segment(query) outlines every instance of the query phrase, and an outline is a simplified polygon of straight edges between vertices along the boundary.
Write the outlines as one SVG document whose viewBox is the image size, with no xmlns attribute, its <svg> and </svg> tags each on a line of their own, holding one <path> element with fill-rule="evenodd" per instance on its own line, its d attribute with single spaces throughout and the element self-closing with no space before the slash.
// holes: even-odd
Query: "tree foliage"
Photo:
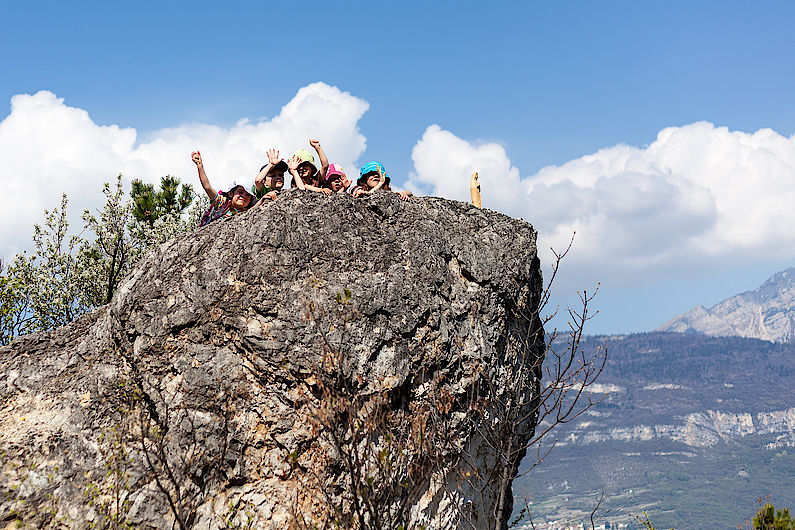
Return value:
<svg viewBox="0 0 795 530">
<path fill-rule="evenodd" d="M 20 276 L 18 269 L 12 268 L 5 272 L 5 264 L 0 261 L 0 345 L 8 343 L 14 337 L 29 332 L 29 320 L 27 319 L 29 298 L 27 285 Z"/>
<path fill-rule="evenodd" d="M 128 235 L 128 226 L 130 219 L 131 205 L 123 201 L 124 192 L 119 174 L 114 191 L 107 182 L 103 188 L 106 201 L 98 219 L 88 211 L 84 212 L 82 218 L 87 229 L 92 231 L 94 235 L 93 241 L 83 240 L 79 250 L 78 259 L 83 273 L 81 277 L 81 289 L 86 307 L 95 307 L 109 302 L 118 283 L 134 262 L 135 244 Z"/>
<path fill-rule="evenodd" d="M 33 236 L 34 249 L 31 255 L 25 252 L 16 255 L 4 278 L 4 283 L 13 287 L 13 293 L 3 300 L 4 306 L 2 310 L 11 325 L 8 329 L 9 339 L 16 335 L 30 332 L 43 331 L 65 325 L 87 311 L 86 301 L 81 290 L 81 266 L 78 262 L 77 255 L 81 240 L 79 235 L 68 236 L 67 206 L 68 200 L 64 193 L 59 207 L 44 211 L 44 224 L 35 224 Z"/>
<path fill-rule="evenodd" d="M 752 522 L 754 529 L 765 530 L 795 530 L 795 518 L 791 517 L 789 509 L 776 509 L 771 503 L 767 503 L 759 509 Z"/>
<path fill-rule="evenodd" d="M 194 199 L 195 194 L 191 186 L 180 182 L 176 177 L 168 175 L 161 178 L 160 186 L 157 190 L 153 184 L 145 183 L 138 179 L 133 180 L 131 184 L 132 214 L 138 221 L 152 224 L 160 217 L 166 215 L 179 215 L 184 212 Z"/>
<path fill-rule="evenodd" d="M 87 210 L 82 214 L 83 228 L 78 234 L 70 235 L 67 214 L 68 197 L 64 194 L 59 207 L 44 211 L 44 222 L 34 226 L 32 253 L 18 253 L 6 268 L 0 262 L 0 345 L 9 343 L 14 337 L 28 333 L 50 330 L 65 325 L 81 315 L 110 301 L 121 280 L 148 250 L 196 227 L 207 201 L 193 201 L 195 195 L 191 187 L 170 176 L 162 177 L 159 190 L 140 181 L 133 181 L 130 197 L 125 197 L 121 174 L 113 185 L 105 182 L 102 192 L 105 197 L 104 208 L 94 213 Z M 148 215 L 140 216 L 135 212 L 147 205 L 151 198 L 153 206 Z M 194 206 L 186 212 L 192 201 Z"/>
</svg>

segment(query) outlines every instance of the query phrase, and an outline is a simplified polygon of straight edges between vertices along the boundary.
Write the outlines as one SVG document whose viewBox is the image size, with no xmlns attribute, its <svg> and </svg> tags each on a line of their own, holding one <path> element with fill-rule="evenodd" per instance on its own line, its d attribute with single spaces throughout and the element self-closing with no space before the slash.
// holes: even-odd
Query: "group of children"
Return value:
<svg viewBox="0 0 795 530">
<path fill-rule="evenodd" d="M 198 151 L 192 153 L 192 160 L 196 164 L 200 181 L 211 202 L 211 206 L 201 219 L 200 226 L 205 225 L 217 219 L 229 217 L 271 200 L 275 200 L 284 185 L 285 173 L 289 172 L 292 178 L 291 187 L 323 193 L 329 195 L 333 193 L 350 193 L 355 198 L 381 190 L 392 191 L 390 187 L 390 179 L 382 164 L 372 161 L 361 167 L 355 186 L 347 177 L 342 167 L 337 164 L 330 164 L 318 140 L 313 139 L 308 141 L 317 153 L 321 167 L 317 168 L 314 157 L 307 149 L 299 149 L 286 161 L 280 157 L 278 149 L 267 150 L 268 163 L 260 169 L 254 180 L 254 183 L 249 192 L 243 185 L 236 185 L 226 192 L 216 191 L 211 185 L 204 168 L 201 156 Z M 409 191 L 396 191 L 402 200 L 408 200 L 413 194 Z"/>
</svg>

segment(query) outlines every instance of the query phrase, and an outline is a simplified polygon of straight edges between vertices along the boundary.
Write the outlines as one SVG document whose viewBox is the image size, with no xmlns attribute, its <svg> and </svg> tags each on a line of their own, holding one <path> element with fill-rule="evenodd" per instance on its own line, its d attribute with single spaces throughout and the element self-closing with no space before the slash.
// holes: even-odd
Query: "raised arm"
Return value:
<svg viewBox="0 0 795 530">
<path fill-rule="evenodd" d="M 376 167 L 378 175 L 379 175 L 379 181 L 377 185 L 368 191 L 366 193 L 370 194 L 383 187 L 384 184 L 386 179 L 379 165 L 376 166 Z"/>
<path fill-rule="evenodd" d="M 326 176 L 329 165 L 329 162 L 326 155 L 321 146 L 319 140 L 313 139 L 309 140 L 310 145 L 314 148 L 318 155 L 321 166 L 320 173 L 320 177 L 321 183 Z"/>
<path fill-rule="evenodd" d="M 343 174 L 342 179 L 342 184 L 343 186 L 338 193 L 347 193 L 350 188 L 351 188 L 352 182 L 347 176 Z"/>
<path fill-rule="evenodd" d="M 259 193 L 262 189 L 264 185 L 264 181 L 266 177 L 272 166 L 269 161 L 269 163 L 265 165 L 255 177 L 254 182 L 256 191 Z"/>
<path fill-rule="evenodd" d="M 196 151 L 191 154 L 192 161 L 196 164 L 200 181 L 203 188 L 212 202 L 216 198 L 217 192 L 211 185 L 204 168 L 201 156 L 199 151 Z"/>
<path fill-rule="evenodd" d="M 256 176 L 254 181 L 257 192 L 262 190 L 267 175 L 273 167 L 281 161 L 278 150 L 274 149 L 267 150 L 268 164 L 265 165 Z"/>
<path fill-rule="evenodd" d="M 288 169 L 293 178 L 296 183 L 297 187 L 301 190 L 305 190 L 306 186 L 297 171 L 298 166 L 301 162 L 297 155 L 294 155 L 287 160 Z"/>
</svg>

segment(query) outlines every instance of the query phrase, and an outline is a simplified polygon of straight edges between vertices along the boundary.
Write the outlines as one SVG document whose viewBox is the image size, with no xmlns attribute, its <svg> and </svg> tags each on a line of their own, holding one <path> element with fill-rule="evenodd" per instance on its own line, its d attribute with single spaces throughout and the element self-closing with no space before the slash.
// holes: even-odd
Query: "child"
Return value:
<svg viewBox="0 0 795 530">
<path fill-rule="evenodd" d="M 275 149 L 271 149 L 267 151 L 268 159 L 268 164 L 262 167 L 256 176 L 251 192 L 260 201 L 256 204 L 261 204 L 268 200 L 275 200 L 278 191 L 282 190 L 284 183 L 284 173 L 288 168 L 287 164 L 283 159 L 279 157 L 279 151 Z"/>
<path fill-rule="evenodd" d="M 351 192 L 354 197 L 358 197 L 364 194 L 370 194 L 382 187 L 388 177 L 382 164 L 372 161 L 364 165 L 360 170 L 360 176 L 357 182 L 357 186 L 353 188 Z"/>
<path fill-rule="evenodd" d="M 192 153 L 191 158 L 197 167 L 200 181 L 211 202 L 211 207 L 203 216 L 200 222 L 201 227 L 217 219 L 224 218 L 228 218 L 236 214 L 246 211 L 249 207 L 253 205 L 254 197 L 241 185 L 235 185 L 227 192 L 216 191 L 211 185 L 204 169 L 202 160 L 199 150 Z"/>
<path fill-rule="evenodd" d="M 392 191 L 390 187 L 390 178 L 387 174 L 382 164 L 373 161 L 364 165 L 360 171 L 360 176 L 357 181 L 357 185 L 352 191 L 353 197 L 358 197 L 364 194 L 370 194 L 379 189 L 383 189 L 387 191 Z M 407 200 L 414 194 L 410 191 L 401 191 L 396 192 L 402 200 Z"/>
<path fill-rule="evenodd" d="M 291 186 L 304 190 L 318 191 L 328 194 L 332 193 L 328 190 L 320 187 L 320 183 L 324 180 L 329 165 L 328 160 L 318 140 L 310 139 L 309 143 L 315 150 L 319 157 L 321 165 L 320 172 L 315 165 L 314 158 L 306 149 L 301 148 L 287 161 L 287 165 L 293 178 Z"/>
<path fill-rule="evenodd" d="M 337 164 L 331 164 L 328 168 L 325 179 L 322 182 L 321 188 L 329 189 L 334 193 L 344 193 L 350 187 L 351 182 L 347 177 L 342 167 Z"/>
</svg>

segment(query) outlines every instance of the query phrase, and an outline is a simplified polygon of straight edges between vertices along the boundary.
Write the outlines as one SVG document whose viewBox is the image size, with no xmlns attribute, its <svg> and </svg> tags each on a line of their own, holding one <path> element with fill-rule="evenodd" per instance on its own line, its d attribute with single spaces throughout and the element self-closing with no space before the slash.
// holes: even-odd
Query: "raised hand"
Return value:
<svg viewBox="0 0 795 530">
<path fill-rule="evenodd" d="M 291 171 L 293 170 L 297 170 L 297 169 L 301 162 L 301 159 L 296 155 L 294 155 L 288 159 L 287 163 L 288 167 Z"/>
<path fill-rule="evenodd" d="M 378 175 L 379 175 L 379 181 L 377 185 L 367 192 L 368 193 L 372 193 L 382 188 L 382 187 L 385 183 L 385 177 L 379 165 L 376 166 L 376 167 Z"/>
<path fill-rule="evenodd" d="M 204 169 L 200 152 L 197 150 L 191 154 L 191 158 L 197 167 L 199 179 L 202 186 L 211 201 L 215 199 L 217 192 L 211 185 Z"/>
<path fill-rule="evenodd" d="M 309 142 L 312 147 L 316 150 L 319 148 L 320 144 L 319 140 L 315 139 L 310 139 Z"/>
<path fill-rule="evenodd" d="M 279 163 L 282 159 L 279 155 L 279 151 L 276 149 L 271 149 L 267 151 L 268 160 L 270 165 L 274 166 Z"/>
<path fill-rule="evenodd" d="M 341 191 L 344 191 L 348 189 L 352 183 L 350 179 L 349 180 L 345 174 L 341 178 L 342 187 Z"/>
</svg>

